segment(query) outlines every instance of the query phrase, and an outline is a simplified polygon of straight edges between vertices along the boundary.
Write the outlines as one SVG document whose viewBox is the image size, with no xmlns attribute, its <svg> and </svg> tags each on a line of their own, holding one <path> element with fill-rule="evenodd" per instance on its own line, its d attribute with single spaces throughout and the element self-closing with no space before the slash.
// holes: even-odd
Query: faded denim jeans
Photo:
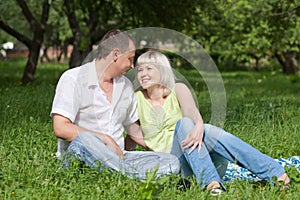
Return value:
<svg viewBox="0 0 300 200">
<path fill-rule="evenodd" d="M 196 176 L 196 180 L 200 182 L 203 187 L 207 186 L 211 181 L 219 181 L 224 189 L 225 189 L 223 184 L 221 182 L 221 177 L 225 174 L 228 162 L 228 160 L 237 164 L 249 170 L 263 180 L 271 182 L 273 176 L 278 177 L 282 175 L 285 172 L 283 167 L 272 158 L 264 154 L 250 145 L 246 143 L 237 137 L 229 133 L 218 127 L 206 123 L 200 152 L 198 152 L 198 147 L 190 154 L 188 154 L 190 148 L 183 150 L 181 146 L 181 143 L 194 126 L 194 122 L 189 118 L 184 117 L 176 123 L 173 145 L 171 153 L 175 155 L 179 158 L 182 170 L 182 174 L 185 176 L 193 174 Z"/>
<path fill-rule="evenodd" d="M 176 156 L 166 153 L 155 152 L 149 151 L 124 151 L 124 159 L 122 159 L 108 148 L 106 146 L 101 140 L 101 139 L 94 134 L 87 132 L 82 132 L 71 142 L 64 156 L 63 164 L 69 166 L 68 159 L 69 155 L 74 156 L 85 163 L 92 168 L 99 167 L 100 171 L 102 169 L 107 169 L 110 171 L 117 171 L 127 175 L 130 177 L 145 179 L 146 177 L 146 173 L 158 167 L 156 174 L 157 174 L 157 177 L 165 175 L 176 174 L 180 173 L 180 166 L 179 161 Z M 99 162 L 101 165 L 99 166 Z"/>
</svg>

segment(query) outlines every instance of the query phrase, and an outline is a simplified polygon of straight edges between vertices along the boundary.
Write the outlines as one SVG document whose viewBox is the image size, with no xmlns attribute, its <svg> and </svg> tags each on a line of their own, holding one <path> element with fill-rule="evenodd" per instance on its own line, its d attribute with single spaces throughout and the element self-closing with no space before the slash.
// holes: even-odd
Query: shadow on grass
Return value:
<svg viewBox="0 0 300 200">
<path fill-rule="evenodd" d="M 6 87 L 11 87 L 21 85 L 21 80 L 25 69 L 26 61 L 25 59 L 10 59 L 12 60 L 0 61 L 0 81 L 1 87 L 5 88 Z M 39 63 L 36 69 L 36 71 L 34 77 L 34 81 L 30 84 L 37 85 L 38 85 L 42 83 L 46 83 L 54 85 L 56 85 L 57 82 L 60 76 L 64 71 L 68 69 L 68 65 L 67 64 L 55 63 Z"/>
</svg>

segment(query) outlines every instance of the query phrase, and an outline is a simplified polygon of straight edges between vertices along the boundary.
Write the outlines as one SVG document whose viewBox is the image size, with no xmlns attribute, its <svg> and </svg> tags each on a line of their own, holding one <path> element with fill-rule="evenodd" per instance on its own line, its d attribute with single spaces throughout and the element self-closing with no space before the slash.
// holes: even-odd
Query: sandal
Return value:
<svg viewBox="0 0 300 200">
<path fill-rule="evenodd" d="M 223 190 L 219 188 L 214 188 L 210 190 L 210 195 L 213 196 L 220 196 L 222 194 Z"/>
<path fill-rule="evenodd" d="M 280 190 L 281 192 L 285 190 L 289 189 L 290 183 L 291 182 L 283 183 L 283 181 L 279 181 L 279 183 L 282 183 L 280 187 Z"/>
<path fill-rule="evenodd" d="M 290 184 L 290 179 L 286 173 L 285 173 L 279 177 L 277 182 L 280 184 L 280 191 L 283 191 L 288 189 Z"/>
</svg>

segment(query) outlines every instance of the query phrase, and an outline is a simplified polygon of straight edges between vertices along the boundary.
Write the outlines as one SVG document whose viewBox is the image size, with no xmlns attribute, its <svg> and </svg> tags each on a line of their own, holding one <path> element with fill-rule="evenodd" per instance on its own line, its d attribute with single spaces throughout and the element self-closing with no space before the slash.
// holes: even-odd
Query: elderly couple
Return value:
<svg viewBox="0 0 300 200">
<path fill-rule="evenodd" d="M 225 172 L 229 160 L 243 167 L 248 169 L 262 179 L 270 182 L 275 175 L 280 182 L 289 183 L 289 178 L 282 167 L 272 158 L 264 154 L 238 138 L 222 129 L 209 124 L 204 124 L 190 91 L 183 83 L 175 83 L 174 75 L 168 59 L 165 55 L 157 51 L 149 51 L 138 57 L 136 64 L 136 77 L 141 90 L 135 92 L 131 82 L 124 75 L 128 69 L 134 68 L 135 45 L 132 38 L 119 30 L 111 30 L 103 36 L 96 52 L 96 56 L 94 60 L 76 68 L 68 70 L 61 76 L 57 86 L 51 113 L 55 135 L 59 138 L 57 157 L 62 154 L 74 156 L 91 167 L 107 168 L 112 171 L 118 171 L 129 176 L 144 179 L 146 172 L 156 168 L 158 176 L 181 172 L 182 176 L 195 175 L 197 181 L 201 184 L 201 188 L 205 188 L 218 195 L 225 189 L 221 179 Z M 136 143 L 152 151 L 128 151 L 134 149 Z M 123 134 L 125 129 L 127 136 L 125 140 Z"/>
</svg>

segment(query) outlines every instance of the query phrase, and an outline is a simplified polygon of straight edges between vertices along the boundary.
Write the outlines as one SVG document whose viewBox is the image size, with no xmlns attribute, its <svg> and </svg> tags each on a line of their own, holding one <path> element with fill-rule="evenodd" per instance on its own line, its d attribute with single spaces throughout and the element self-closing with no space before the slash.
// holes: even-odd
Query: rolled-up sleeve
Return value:
<svg viewBox="0 0 300 200">
<path fill-rule="evenodd" d="M 52 106 L 52 110 L 51 111 L 50 116 L 53 117 L 53 114 L 58 114 L 63 116 L 69 119 L 73 122 L 75 121 L 77 110 L 78 112 L 78 107 L 80 92 L 78 85 L 76 83 L 76 76 L 69 74 L 65 72 L 61 77 L 57 85 L 55 95 Z"/>
</svg>

